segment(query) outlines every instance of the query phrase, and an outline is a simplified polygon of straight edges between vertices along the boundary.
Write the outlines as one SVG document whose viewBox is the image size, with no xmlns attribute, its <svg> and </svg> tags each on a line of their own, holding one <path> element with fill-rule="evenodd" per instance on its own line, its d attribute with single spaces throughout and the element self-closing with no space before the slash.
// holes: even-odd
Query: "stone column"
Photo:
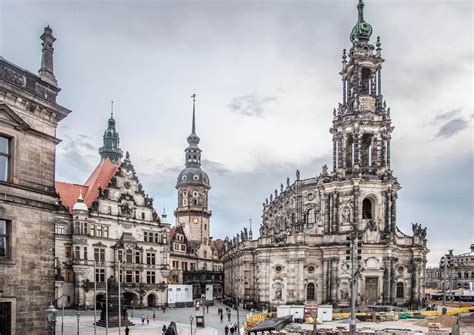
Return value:
<svg viewBox="0 0 474 335">
<path fill-rule="evenodd" d="M 391 137 L 389 136 L 388 135 L 386 144 L 387 148 L 387 159 L 386 157 L 387 161 L 386 164 L 389 169 L 390 167 L 390 162 L 391 164 L 390 159 L 391 161 L 390 156 L 390 139 Z"/>
<path fill-rule="evenodd" d="M 394 191 L 391 196 L 392 196 L 391 211 L 391 229 L 392 233 L 395 233 L 396 231 L 396 203 L 397 195 Z"/>
<path fill-rule="evenodd" d="M 347 136 L 348 135 L 344 134 L 342 140 L 342 154 L 340 159 L 342 160 L 342 164 L 340 166 L 345 169 L 347 166 L 347 156 L 348 152 L 347 145 Z"/>
<path fill-rule="evenodd" d="M 390 303 L 390 295 L 391 291 L 390 287 L 391 269 L 391 258 L 389 257 L 384 257 L 383 261 L 384 263 L 384 277 L 383 284 L 384 282 L 383 289 L 383 303 L 386 304 Z"/>
<path fill-rule="evenodd" d="M 329 233 L 332 233 L 333 223 L 333 209 L 334 205 L 333 200 L 333 193 L 331 193 L 327 196 L 329 197 L 328 210 L 328 227 Z"/>
<path fill-rule="evenodd" d="M 360 165 L 360 152 L 361 138 L 358 133 L 354 133 L 353 135 L 354 151 L 354 164 L 352 165 Z"/>
<path fill-rule="evenodd" d="M 334 232 L 338 232 L 339 230 L 339 218 L 338 211 L 339 203 L 338 198 L 339 200 L 338 193 L 336 192 L 334 193 L 333 204 L 333 220 L 334 226 L 333 230 Z"/>
<path fill-rule="evenodd" d="M 387 220 L 388 218 L 386 225 L 387 223 L 387 231 L 392 231 L 392 223 L 391 225 L 392 219 L 392 213 L 391 215 L 392 207 L 392 194 L 390 188 L 387 192 Z"/>
<path fill-rule="evenodd" d="M 342 145 L 343 147 L 343 141 L 340 136 L 339 136 L 337 140 L 338 142 L 338 160 L 337 164 L 338 168 L 343 168 L 343 150 Z"/>
<path fill-rule="evenodd" d="M 391 269 L 390 284 L 391 290 L 390 299 L 390 303 L 394 303 L 396 295 L 396 270 L 396 264 L 398 261 L 398 259 L 392 256 L 390 261 L 391 263 Z"/>
<path fill-rule="evenodd" d="M 331 259 L 331 300 L 333 304 L 337 303 L 337 276 L 338 262 L 339 258 L 335 257 Z"/>
<path fill-rule="evenodd" d="M 421 274 L 420 273 L 420 264 L 421 260 L 418 258 L 414 258 L 413 261 L 412 283 L 411 294 L 411 303 L 416 306 L 418 306 L 420 302 L 419 290 L 420 282 L 419 278 Z"/>
<path fill-rule="evenodd" d="M 333 171 L 335 171 L 337 167 L 337 143 L 337 139 L 335 135 L 333 137 Z"/>
</svg>

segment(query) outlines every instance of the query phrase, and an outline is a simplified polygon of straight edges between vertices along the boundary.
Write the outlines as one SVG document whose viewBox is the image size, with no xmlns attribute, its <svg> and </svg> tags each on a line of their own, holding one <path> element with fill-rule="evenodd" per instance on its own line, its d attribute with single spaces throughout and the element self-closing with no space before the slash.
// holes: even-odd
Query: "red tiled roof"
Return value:
<svg viewBox="0 0 474 335">
<path fill-rule="evenodd" d="M 114 165 L 108 157 L 98 165 L 87 180 L 84 185 L 73 184 L 62 182 L 56 182 L 55 184 L 57 193 L 59 193 L 62 204 L 71 212 L 74 204 L 76 203 L 81 191 L 84 198 L 84 201 L 87 207 L 91 207 L 92 203 L 98 198 L 98 191 L 99 187 L 105 189 L 116 172 L 119 167 L 118 165 Z"/>
</svg>

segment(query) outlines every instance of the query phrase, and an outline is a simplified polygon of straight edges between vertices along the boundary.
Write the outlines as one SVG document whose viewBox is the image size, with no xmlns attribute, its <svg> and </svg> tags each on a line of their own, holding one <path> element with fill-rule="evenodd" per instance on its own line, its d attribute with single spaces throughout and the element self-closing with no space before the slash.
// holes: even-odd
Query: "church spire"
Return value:
<svg viewBox="0 0 474 335">
<path fill-rule="evenodd" d="M 198 146 L 200 139 L 196 134 L 195 119 L 195 106 L 196 94 L 194 93 L 191 97 L 193 100 L 192 124 L 192 130 L 191 134 L 187 138 L 188 146 L 185 150 L 186 156 L 186 167 L 200 167 L 201 163 L 201 150 Z"/>
<path fill-rule="evenodd" d="M 107 128 L 104 133 L 103 138 L 103 146 L 99 150 L 100 155 L 103 162 L 106 158 L 110 158 L 113 163 L 116 164 L 120 163 L 123 153 L 119 146 L 119 134 L 116 129 L 116 122 L 113 115 L 113 101 L 111 101 L 111 112 L 110 117 L 108 120 L 108 124 Z"/>
<path fill-rule="evenodd" d="M 48 26 L 44 28 L 44 32 L 40 38 L 42 41 L 42 53 L 41 66 L 38 72 L 40 78 L 52 85 L 57 87 L 57 81 L 54 73 L 53 58 L 53 54 L 54 50 L 53 45 L 56 39 L 54 37 L 52 33 L 52 29 Z"/>
</svg>

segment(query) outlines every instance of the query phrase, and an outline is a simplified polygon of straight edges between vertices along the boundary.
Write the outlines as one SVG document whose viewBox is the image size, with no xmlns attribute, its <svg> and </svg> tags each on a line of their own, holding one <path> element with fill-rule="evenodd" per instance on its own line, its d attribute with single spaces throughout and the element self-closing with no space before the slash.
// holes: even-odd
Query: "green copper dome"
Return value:
<svg viewBox="0 0 474 335">
<path fill-rule="evenodd" d="M 359 2 L 357 6 L 358 10 L 358 21 L 352 30 L 350 37 L 351 42 L 353 43 L 357 41 L 367 41 L 369 40 L 372 33 L 372 26 L 368 23 L 364 21 L 363 12 L 364 5 L 363 0 L 359 0 Z"/>
</svg>

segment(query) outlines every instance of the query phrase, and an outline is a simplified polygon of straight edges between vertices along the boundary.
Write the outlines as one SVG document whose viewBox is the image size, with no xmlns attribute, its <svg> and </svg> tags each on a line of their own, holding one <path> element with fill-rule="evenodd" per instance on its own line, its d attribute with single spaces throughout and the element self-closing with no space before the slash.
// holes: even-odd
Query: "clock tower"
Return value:
<svg viewBox="0 0 474 335">
<path fill-rule="evenodd" d="M 187 137 L 188 146 L 185 150 L 185 167 L 178 176 L 176 187 L 178 191 L 178 205 L 175 211 L 177 225 L 182 227 L 188 240 L 201 242 L 205 245 L 210 245 L 209 234 L 210 228 L 209 224 L 211 212 L 208 208 L 208 191 L 211 189 L 208 175 L 201 169 L 201 150 L 198 145 L 201 139 L 196 135 L 195 118 L 195 101 L 196 95 L 192 94 L 193 102 L 192 127 L 191 134 Z"/>
</svg>

